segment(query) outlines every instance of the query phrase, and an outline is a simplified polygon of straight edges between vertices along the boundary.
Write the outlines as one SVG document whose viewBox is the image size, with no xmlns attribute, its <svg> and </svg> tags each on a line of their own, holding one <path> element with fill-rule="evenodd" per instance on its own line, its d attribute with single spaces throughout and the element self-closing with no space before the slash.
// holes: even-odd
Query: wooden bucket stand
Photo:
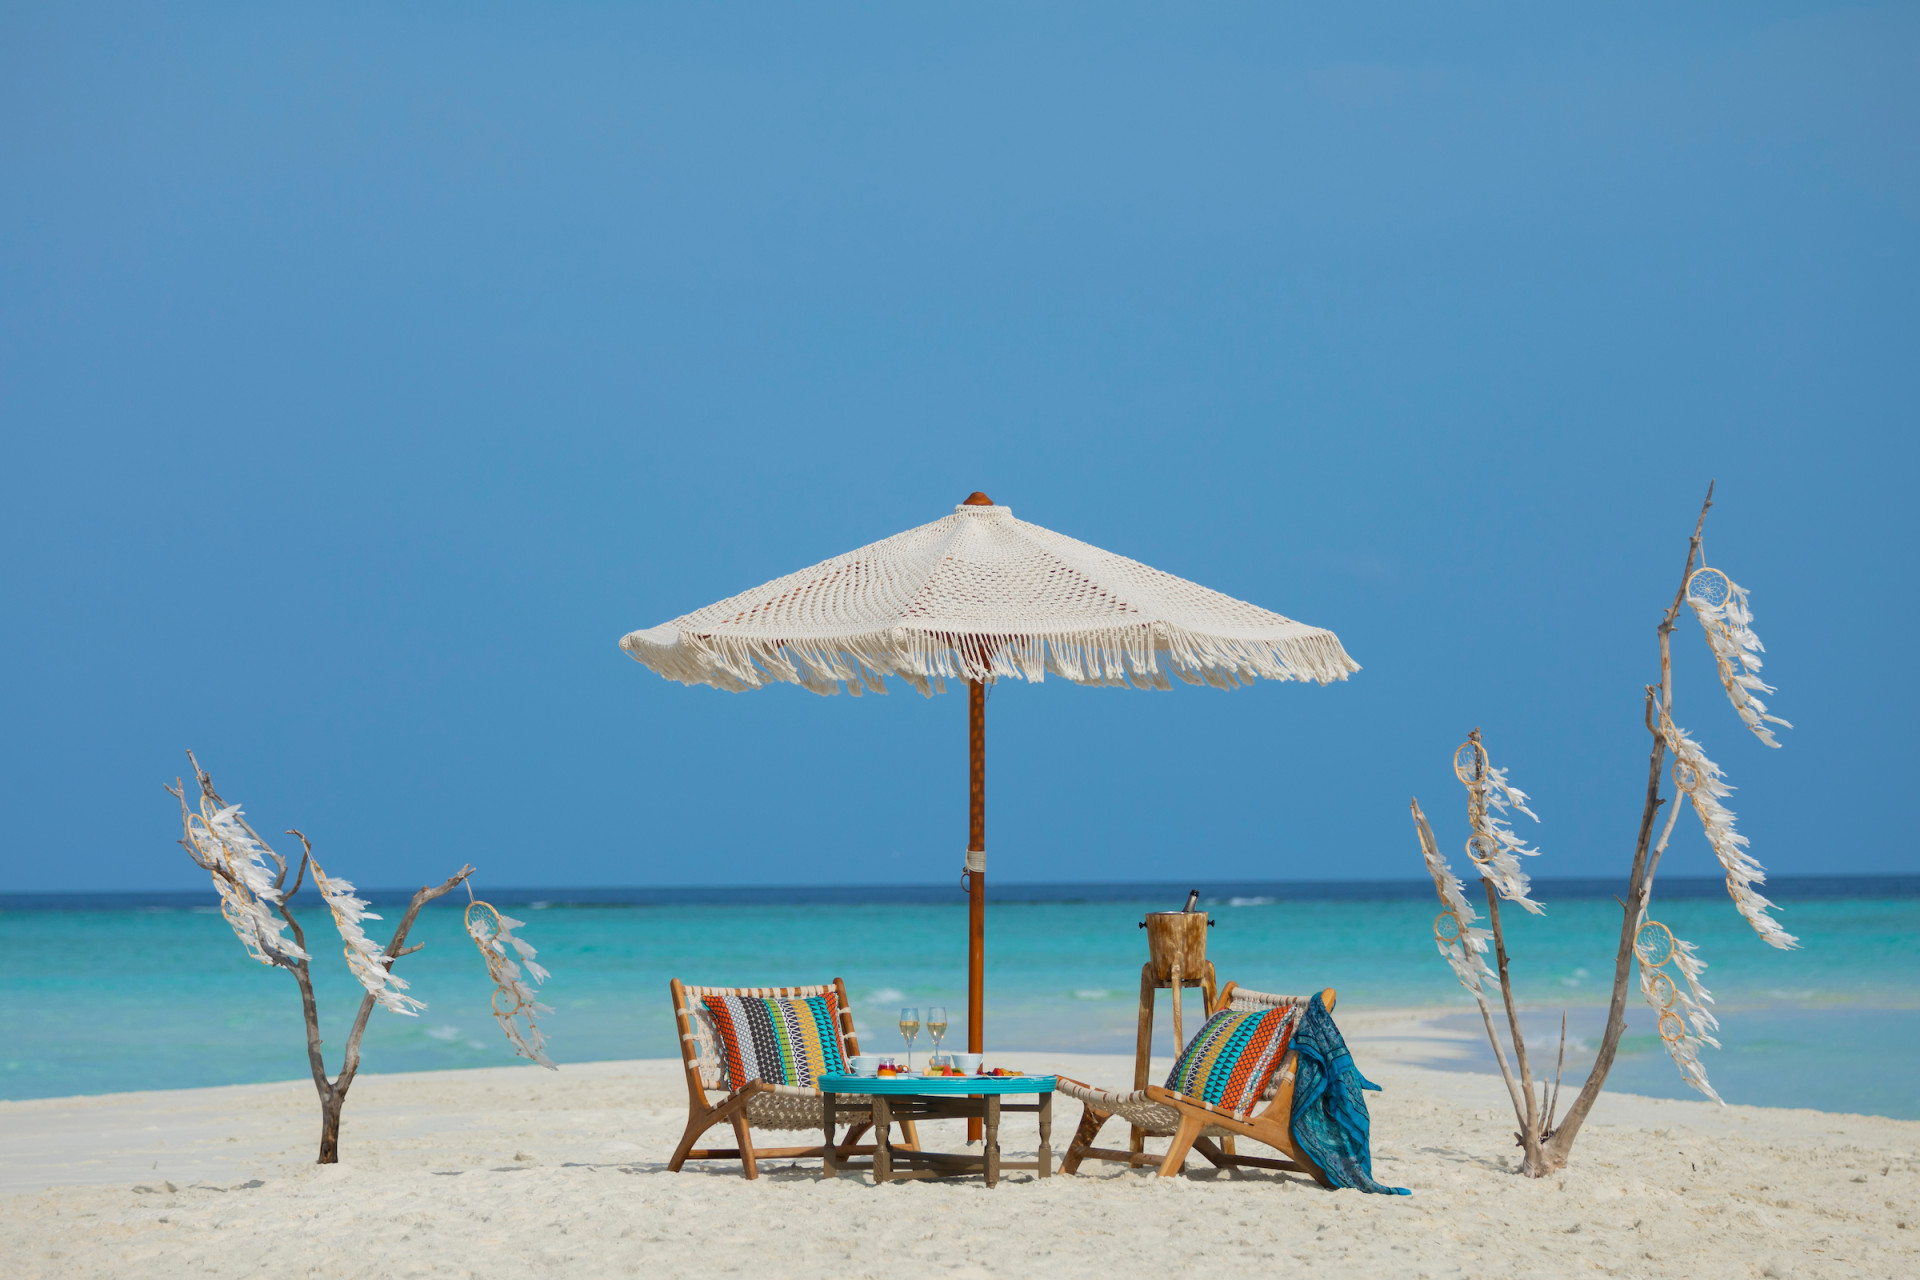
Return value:
<svg viewBox="0 0 1920 1280">
<path fill-rule="evenodd" d="M 1171 989 L 1175 1057 L 1185 1045 L 1183 1021 L 1183 990 L 1192 986 L 1202 989 L 1205 1015 L 1211 1015 L 1217 995 L 1215 967 L 1206 959 L 1207 929 L 1212 923 L 1205 911 L 1147 913 L 1142 923 L 1148 934 L 1150 959 L 1142 968 L 1133 1089 L 1137 1091 L 1148 1088 L 1156 990 Z M 1130 1151 L 1143 1152 L 1146 1132 L 1136 1127 L 1131 1130 Z"/>
</svg>

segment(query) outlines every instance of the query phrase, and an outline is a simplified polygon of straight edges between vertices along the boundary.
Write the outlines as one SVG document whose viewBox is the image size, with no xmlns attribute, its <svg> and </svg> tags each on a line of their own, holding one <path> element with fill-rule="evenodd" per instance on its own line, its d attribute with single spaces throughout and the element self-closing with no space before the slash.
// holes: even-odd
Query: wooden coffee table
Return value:
<svg viewBox="0 0 1920 1280">
<path fill-rule="evenodd" d="M 876 1184 L 896 1180 L 983 1175 L 987 1186 L 996 1186 L 1003 1170 L 1035 1171 L 1039 1178 L 1051 1177 L 1051 1102 L 1056 1080 L 1054 1076 L 969 1077 L 901 1076 L 883 1078 L 825 1074 L 816 1081 L 824 1097 L 824 1177 L 833 1178 L 842 1170 L 871 1170 Z M 891 1122 L 976 1117 L 983 1121 L 984 1139 L 980 1153 L 941 1153 L 894 1146 L 887 1140 Z M 1002 1112 L 1037 1113 L 1040 1143 L 1036 1160 L 1011 1162 L 1000 1160 L 998 1128 Z M 835 1159 L 835 1130 L 838 1114 L 870 1111 L 875 1132 L 875 1150 L 870 1162 Z M 1004 1095 L 1038 1095 L 1033 1104 L 1002 1103 Z"/>
</svg>

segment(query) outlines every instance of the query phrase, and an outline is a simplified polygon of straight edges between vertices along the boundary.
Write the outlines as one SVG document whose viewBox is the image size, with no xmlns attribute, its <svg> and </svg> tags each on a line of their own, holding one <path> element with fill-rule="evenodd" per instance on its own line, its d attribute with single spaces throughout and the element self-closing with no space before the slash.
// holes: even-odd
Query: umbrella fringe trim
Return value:
<svg viewBox="0 0 1920 1280">
<path fill-rule="evenodd" d="M 621 648 L 663 678 L 739 692 L 778 682 L 798 684 L 818 694 L 887 692 L 885 677 L 896 676 L 924 695 L 945 691 L 945 680 L 1017 678 L 1040 683 L 1048 673 L 1085 685 L 1169 689 L 1170 676 L 1227 690 L 1260 678 L 1331 683 L 1360 670 L 1332 632 L 1302 625 L 1298 635 L 1272 639 L 1230 638 L 1159 623 L 1099 629 L 995 635 L 894 628 L 833 639 L 777 639 L 674 632 L 675 640 L 663 643 L 640 631 L 622 638 Z"/>
</svg>

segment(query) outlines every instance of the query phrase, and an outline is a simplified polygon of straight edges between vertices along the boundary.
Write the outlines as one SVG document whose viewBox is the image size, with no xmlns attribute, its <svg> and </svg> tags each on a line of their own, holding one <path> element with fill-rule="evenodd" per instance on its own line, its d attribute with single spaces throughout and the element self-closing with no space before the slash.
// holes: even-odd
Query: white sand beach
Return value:
<svg viewBox="0 0 1920 1280">
<path fill-rule="evenodd" d="M 1171 1180 L 1090 1161 L 1081 1176 L 892 1184 L 877 1189 L 864 1174 L 823 1183 L 814 1163 L 772 1162 L 753 1184 L 725 1165 L 668 1173 L 663 1164 L 686 1116 L 679 1063 L 654 1060 L 361 1077 L 348 1101 L 340 1165 L 312 1165 L 318 1114 L 308 1082 L 0 1103 L 0 1270 L 10 1277 L 337 1276 L 798 1276 L 1112 1277 L 1293 1271 L 1321 1277 L 1442 1276 L 1904 1277 L 1920 1272 L 1920 1122 L 1606 1094 L 1562 1175 L 1538 1181 L 1518 1177 L 1505 1093 L 1497 1078 L 1416 1067 L 1446 1048 L 1420 1013 L 1342 1011 L 1360 1068 L 1385 1087 L 1372 1104 L 1377 1175 L 1414 1191 L 1411 1198 L 1324 1191 L 1306 1181 L 1261 1171 L 1221 1174 L 1193 1158 L 1194 1177 Z M 1130 1058 L 1023 1054 L 1012 1064 L 1117 1085 L 1130 1078 Z M 1036 1143 L 1030 1116 L 1011 1122 L 1003 1145 L 1013 1156 Z M 1063 1151 L 1079 1109 L 1058 1104 L 1053 1145 Z M 928 1147 L 956 1146 L 957 1123 L 923 1129 Z"/>
</svg>

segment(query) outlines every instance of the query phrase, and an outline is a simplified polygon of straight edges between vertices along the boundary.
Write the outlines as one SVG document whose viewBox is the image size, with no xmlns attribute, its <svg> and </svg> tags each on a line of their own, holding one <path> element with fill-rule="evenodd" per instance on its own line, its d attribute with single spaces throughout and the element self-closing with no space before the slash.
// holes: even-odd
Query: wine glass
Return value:
<svg viewBox="0 0 1920 1280">
<path fill-rule="evenodd" d="M 948 1027 L 948 1018 L 946 1009 L 942 1006 L 932 1006 L 927 1009 L 926 1028 L 934 1040 L 934 1060 L 939 1062 L 941 1055 L 941 1044 Z"/>
<path fill-rule="evenodd" d="M 913 1007 L 906 1007 L 901 1010 L 898 1027 L 907 1045 L 908 1060 L 907 1058 L 908 1074 L 912 1073 L 911 1062 L 912 1045 L 921 1027 L 920 1009 Z"/>
</svg>

